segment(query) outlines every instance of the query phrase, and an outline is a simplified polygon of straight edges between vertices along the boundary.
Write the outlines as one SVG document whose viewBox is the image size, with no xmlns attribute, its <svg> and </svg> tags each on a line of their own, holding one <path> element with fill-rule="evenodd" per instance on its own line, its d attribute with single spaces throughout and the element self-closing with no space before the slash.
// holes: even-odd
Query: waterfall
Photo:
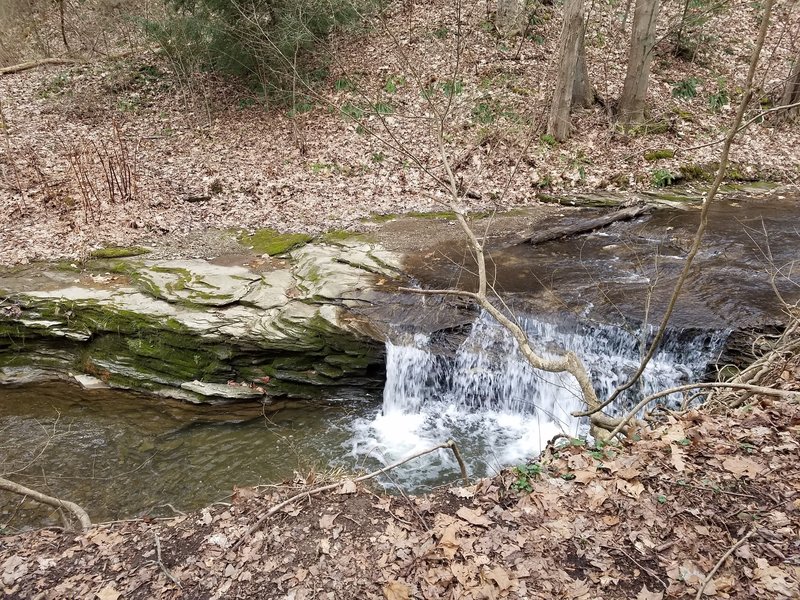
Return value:
<svg viewBox="0 0 800 600">
<path fill-rule="evenodd" d="M 570 374 L 542 372 L 531 367 L 520 354 L 511 335 L 484 313 L 473 324 L 470 332 L 454 353 L 437 352 L 429 335 L 398 333 L 386 346 L 387 374 L 381 411 L 371 420 L 363 419 L 357 424 L 351 447 L 354 455 L 372 454 L 384 463 L 454 437 L 470 460 L 473 475 L 482 475 L 537 454 L 551 438 L 560 433 L 575 437 L 584 433 L 587 425 L 570 414 L 583 408 L 577 383 Z M 581 323 L 553 323 L 527 316 L 519 321 L 537 352 L 551 357 L 571 350 L 583 360 L 602 400 L 637 370 L 641 356 L 642 332 L 630 332 L 618 326 Z M 620 414 L 646 395 L 700 378 L 721 347 L 727 335 L 719 332 L 674 332 L 669 332 L 638 383 L 608 409 L 613 414 Z M 428 480 L 454 466 L 445 452 L 431 462 L 404 475 L 412 483 Z M 664 399 L 667 404 L 681 403 L 681 396 Z M 646 342 L 655 334 L 647 330 Z"/>
</svg>

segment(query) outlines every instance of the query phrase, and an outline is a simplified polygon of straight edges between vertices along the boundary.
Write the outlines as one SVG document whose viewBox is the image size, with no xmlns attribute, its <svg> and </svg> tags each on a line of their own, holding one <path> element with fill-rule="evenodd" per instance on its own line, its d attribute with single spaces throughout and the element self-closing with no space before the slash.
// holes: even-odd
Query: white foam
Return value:
<svg viewBox="0 0 800 600">
<path fill-rule="evenodd" d="M 387 378 L 381 410 L 372 417 L 355 420 L 351 442 L 352 455 L 360 459 L 373 458 L 387 464 L 453 438 L 458 442 L 472 475 L 481 476 L 536 455 L 557 433 L 573 437 L 585 432 L 586 426 L 570 415 L 582 407 L 577 383 L 571 375 L 543 372 L 532 368 L 519 353 L 512 337 L 485 314 L 474 322 L 472 330 L 453 356 L 443 356 L 432 351 L 429 337 L 421 335 L 398 335 L 396 340 L 387 342 Z M 521 322 L 535 348 L 544 355 L 574 351 L 589 367 L 599 397 L 603 398 L 638 367 L 642 335 L 607 326 L 567 328 L 528 317 Z M 672 386 L 699 375 L 725 336 L 705 334 L 681 344 L 667 342 L 647 368 L 638 389 L 622 398 L 616 408 L 619 412 L 643 395 Z M 451 453 L 443 451 L 427 459 L 420 459 L 392 475 L 411 487 L 459 472 Z"/>
</svg>

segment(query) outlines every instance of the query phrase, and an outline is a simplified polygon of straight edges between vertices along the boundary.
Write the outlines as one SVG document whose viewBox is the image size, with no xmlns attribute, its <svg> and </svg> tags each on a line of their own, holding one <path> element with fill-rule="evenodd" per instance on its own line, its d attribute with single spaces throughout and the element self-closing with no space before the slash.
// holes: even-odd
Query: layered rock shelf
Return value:
<svg viewBox="0 0 800 600">
<path fill-rule="evenodd" d="M 373 301 L 376 285 L 400 276 L 399 257 L 374 244 L 351 240 L 306 245 L 279 258 L 252 255 L 222 260 L 151 260 L 141 257 L 91 261 L 79 269 L 71 265 L 29 267 L 0 278 L 0 373 L 0 383 L 11 383 L 68 373 L 86 387 L 111 386 L 151 392 L 162 396 L 195 402 L 254 399 L 273 395 L 313 397 L 327 386 L 381 385 L 383 344 L 380 333 L 352 310 Z"/>
</svg>

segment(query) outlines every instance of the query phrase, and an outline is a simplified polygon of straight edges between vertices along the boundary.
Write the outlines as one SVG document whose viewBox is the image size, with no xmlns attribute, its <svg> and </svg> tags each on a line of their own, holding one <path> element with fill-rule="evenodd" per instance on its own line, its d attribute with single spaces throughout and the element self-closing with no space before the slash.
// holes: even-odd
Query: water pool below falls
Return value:
<svg viewBox="0 0 800 600">
<path fill-rule="evenodd" d="M 397 332 L 386 351 L 386 381 L 382 400 L 365 390 L 349 390 L 330 397 L 326 401 L 264 413 L 260 405 L 194 406 L 111 390 L 87 391 L 62 383 L 0 388 L 0 472 L 11 473 L 14 480 L 82 504 L 96 521 L 170 512 L 165 503 L 186 511 L 228 497 L 233 487 L 272 483 L 334 468 L 368 470 L 452 438 L 458 442 L 472 476 L 483 476 L 533 455 L 556 434 L 580 435 L 583 425 L 569 414 L 581 406 L 572 376 L 535 371 L 523 361 L 509 335 L 487 317 L 480 316 L 457 348 L 441 352 L 437 340 L 418 334 Z M 641 334 L 606 325 L 554 324 L 527 317 L 521 322 L 540 352 L 574 351 L 587 363 L 602 398 L 637 368 L 641 350 Z M 619 401 L 614 410 L 621 411 L 644 395 L 701 377 L 724 343 L 725 335 L 718 332 L 673 332 L 667 338 L 637 387 Z M 457 478 L 458 470 L 450 452 L 441 451 L 398 468 L 382 484 L 414 492 Z M 56 522 L 56 515 L 18 497 L 0 494 L 0 528 L 15 529 L 31 523 Z"/>
</svg>

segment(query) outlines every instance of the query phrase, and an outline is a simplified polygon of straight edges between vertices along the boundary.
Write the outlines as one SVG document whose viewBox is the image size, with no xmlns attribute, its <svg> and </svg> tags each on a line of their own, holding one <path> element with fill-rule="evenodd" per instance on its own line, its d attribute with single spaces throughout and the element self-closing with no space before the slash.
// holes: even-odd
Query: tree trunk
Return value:
<svg viewBox="0 0 800 600">
<path fill-rule="evenodd" d="M 503 37 L 510 37 L 519 33 L 523 30 L 525 19 L 525 8 L 526 4 L 525 0 L 498 0 L 497 3 L 495 24 L 498 31 Z"/>
<path fill-rule="evenodd" d="M 645 117 L 645 103 L 655 40 L 656 24 L 659 7 L 659 0 L 636 0 L 630 50 L 626 77 L 618 111 L 621 122 L 626 126 L 644 121 Z"/>
<path fill-rule="evenodd" d="M 593 95 L 589 82 L 584 53 L 584 42 L 585 26 L 583 10 L 583 0 L 566 0 L 564 7 L 564 19 L 560 41 L 558 73 L 548 121 L 547 132 L 560 141 L 567 139 L 571 133 L 570 113 L 573 104 L 590 105 L 589 94 Z"/>
<path fill-rule="evenodd" d="M 795 104 L 800 102 L 800 56 L 795 58 L 790 75 L 786 83 L 779 105 L 784 106 Z M 779 120 L 790 120 L 796 117 L 800 112 L 800 107 L 792 107 L 779 112 Z"/>
<path fill-rule="evenodd" d="M 68 53 L 70 50 L 65 29 L 65 0 L 58 0 L 59 8 L 60 29 L 62 40 Z"/>
<path fill-rule="evenodd" d="M 582 22 L 580 36 L 572 99 L 572 105 L 587 108 L 594 104 L 595 94 L 590 82 L 589 77 L 586 59 L 585 44 L 585 32 L 586 26 L 585 21 L 581 19 Z"/>
</svg>

